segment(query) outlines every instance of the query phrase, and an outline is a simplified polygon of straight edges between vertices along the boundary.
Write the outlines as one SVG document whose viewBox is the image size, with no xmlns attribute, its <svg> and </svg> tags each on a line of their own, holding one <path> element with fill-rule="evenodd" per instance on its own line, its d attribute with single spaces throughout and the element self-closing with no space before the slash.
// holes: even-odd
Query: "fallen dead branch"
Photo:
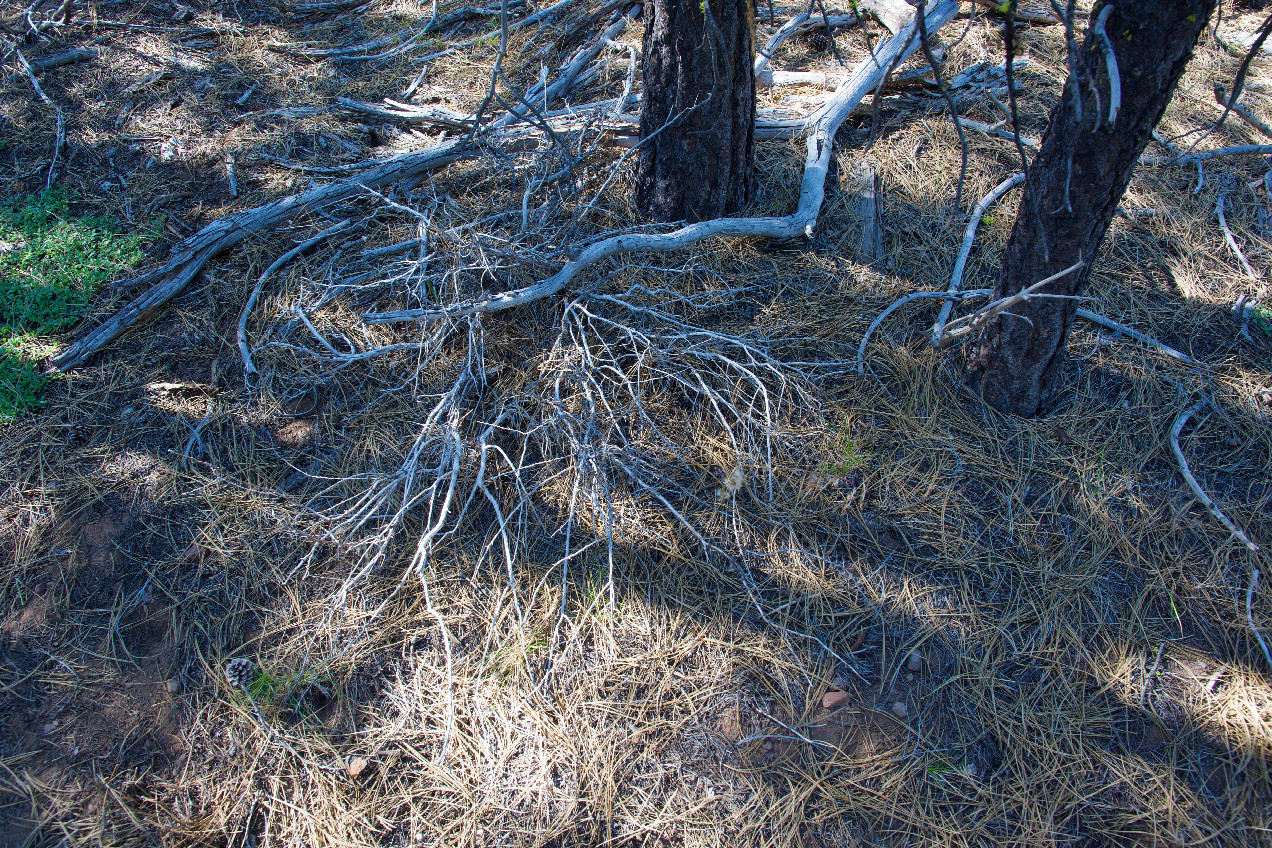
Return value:
<svg viewBox="0 0 1272 848">
<path fill-rule="evenodd" d="M 533 286 L 446 307 L 398 310 L 364 315 L 369 324 L 449 319 L 513 308 L 560 292 L 589 267 L 609 257 L 632 252 L 666 252 L 680 249 L 712 237 L 789 238 L 812 234 L 824 197 L 825 181 L 835 133 L 854 107 L 873 91 L 884 74 L 916 49 L 917 24 L 913 22 L 899 34 L 881 42 L 871 57 L 859 64 L 823 107 L 800 124 L 808 136 L 804 173 L 796 212 L 784 217 L 719 219 L 694 224 L 666 234 L 623 234 L 606 239 L 585 249 L 554 275 Z M 954 17 L 958 5 L 948 0 L 935 5 L 928 14 L 927 25 L 933 33 Z"/>
<path fill-rule="evenodd" d="M 1153 165 L 1162 164 L 1196 164 L 1218 158 L 1238 156 L 1261 156 L 1272 155 L 1272 143 L 1261 145 L 1243 145 L 1228 147 L 1176 156 L 1154 157 L 1141 158 L 1140 163 Z"/>
<path fill-rule="evenodd" d="M 1018 136 L 1009 130 L 1003 128 L 1003 121 L 996 124 L 989 124 L 960 116 L 956 119 L 961 126 L 981 133 L 1021 144 L 1025 147 L 1032 149 L 1040 148 L 1040 140 L 1027 136 Z"/>
<path fill-rule="evenodd" d="M 845 14 L 825 16 L 804 11 L 794 16 L 774 33 L 757 53 L 754 63 L 754 71 L 758 79 L 767 67 L 773 55 L 788 38 L 801 32 L 823 29 L 828 26 L 832 28 L 842 28 L 855 25 L 859 20 L 856 15 Z"/>
<path fill-rule="evenodd" d="M 244 368 L 249 375 L 259 373 L 252 361 L 247 335 L 247 323 L 258 298 L 262 292 L 265 284 L 270 277 L 299 254 L 330 237 L 348 229 L 353 222 L 345 219 L 302 242 L 282 255 L 269 265 L 258 280 L 241 311 L 237 326 L 237 342 Z"/>
<path fill-rule="evenodd" d="M 1226 193 L 1220 192 L 1216 200 L 1216 215 L 1228 246 L 1236 256 L 1245 271 L 1250 278 L 1257 281 L 1259 277 L 1253 270 L 1237 243 L 1227 223 L 1225 211 L 1225 205 Z"/>
<path fill-rule="evenodd" d="M 1272 128 L 1252 113 L 1248 108 L 1234 101 L 1229 102 L 1225 88 L 1222 84 L 1216 83 L 1213 89 L 1216 102 L 1221 106 L 1229 109 L 1261 134 L 1268 138 L 1272 138 Z"/>
<path fill-rule="evenodd" d="M 28 60 L 29 66 L 36 75 L 41 74 L 50 69 L 76 63 L 89 61 L 97 57 L 100 53 L 99 49 L 91 47 L 78 47 L 48 56 Z"/>
<path fill-rule="evenodd" d="M 870 338 L 876 330 L 891 313 L 911 302 L 922 299 L 944 298 L 949 302 L 987 296 L 992 293 L 992 289 L 976 289 L 978 290 L 941 292 L 919 292 L 906 295 L 885 308 L 871 323 L 864 334 L 858 348 L 855 366 L 858 376 L 864 376 L 864 361 L 865 351 Z"/>
<path fill-rule="evenodd" d="M 1192 357 L 1151 337 L 1136 330 L 1092 311 L 1079 307 L 1075 314 L 1081 318 L 1104 327 L 1126 335 L 1144 344 L 1160 354 L 1192 366 L 1201 366 L 1199 362 Z"/>
<path fill-rule="evenodd" d="M 1259 546 L 1253 542 L 1231 521 L 1205 492 L 1191 472 L 1187 461 L 1179 444 L 1179 437 L 1189 419 L 1209 403 L 1206 399 L 1202 399 L 1180 413 L 1176 419 L 1170 433 L 1170 444 L 1182 475 L 1195 496 L 1211 513 L 1222 524 L 1230 531 L 1233 536 L 1252 552 L 1260 550 Z"/>
<path fill-rule="evenodd" d="M 456 139 L 395 159 L 361 174 L 217 220 L 182 242 L 164 265 L 123 284 L 125 289 L 150 284 L 151 288 L 51 360 L 51 367 L 61 372 L 75 366 L 148 316 L 184 289 L 212 257 L 253 235 L 273 228 L 301 214 L 316 211 L 363 194 L 368 188 L 373 189 L 416 178 L 457 161 L 481 155 L 481 148 L 465 139 Z M 506 143 L 512 147 L 538 143 L 537 138 L 509 135 Z M 488 144 L 500 139 L 487 139 Z"/>
</svg>

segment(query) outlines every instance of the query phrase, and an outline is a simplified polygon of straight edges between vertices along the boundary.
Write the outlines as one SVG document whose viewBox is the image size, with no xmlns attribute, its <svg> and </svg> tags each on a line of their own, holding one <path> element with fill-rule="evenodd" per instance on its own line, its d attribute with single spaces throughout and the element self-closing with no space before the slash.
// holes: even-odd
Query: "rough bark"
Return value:
<svg viewBox="0 0 1272 848">
<path fill-rule="evenodd" d="M 1094 6 L 1077 68 L 1072 69 L 1034 162 L 994 290 L 994 298 L 1008 296 L 1081 260 L 1085 268 L 1048 287 L 1047 294 L 1078 295 L 1084 291 L 1093 261 L 1138 160 L 1166 106 L 1215 5 L 1214 0 L 1159 0 L 1150 3 L 1115 0 Z M 1079 302 L 1039 297 L 1016 307 L 987 324 L 969 364 L 968 381 L 991 407 L 1028 418 L 1050 410 L 1062 387 L 1065 342 Z M 1105 7 L 1112 6 L 1103 26 L 1115 55 L 1122 100 L 1114 120 L 1110 122 L 1110 80 L 1103 40 L 1092 29 Z"/>
<path fill-rule="evenodd" d="M 754 12 L 751 0 L 650 0 L 646 2 L 643 71 L 645 97 L 640 123 L 641 151 L 637 165 L 635 200 L 638 209 L 653 220 L 697 222 L 738 212 L 751 198 L 753 183 L 755 84 L 753 69 L 754 41 Z"/>
</svg>

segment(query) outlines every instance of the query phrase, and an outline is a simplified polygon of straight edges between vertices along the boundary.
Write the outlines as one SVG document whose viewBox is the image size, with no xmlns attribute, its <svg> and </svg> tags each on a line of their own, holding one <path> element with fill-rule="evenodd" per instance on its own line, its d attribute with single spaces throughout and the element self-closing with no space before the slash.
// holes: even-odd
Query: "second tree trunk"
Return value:
<svg viewBox="0 0 1272 848">
<path fill-rule="evenodd" d="M 636 173 L 635 200 L 638 209 L 653 220 L 706 220 L 737 212 L 750 200 L 753 180 L 755 87 L 753 69 L 754 12 L 751 0 L 646 0 L 643 72 L 645 97 L 640 124 L 641 149 Z"/>
<path fill-rule="evenodd" d="M 1138 160 L 1165 108 L 1214 7 L 1214 0 L 1116 0 L 1097 4 L 1090 17 L 1093 25 L 1109 5 L 1104 27 L 1120 81 L 1121 104 L 1114 121 L 1109 123 L 1111 90 L 1104 41 L 1089 30 L 1079 53 L 1081 67 L 1072 69 L 1030 172 L 994 291 L 995 299 L 1013 294 L 1082 260 L 1084 268 L 1046 288 L 1045 293 L 1073 296 L 1083 292 L 1097 252 Z M 1040 298 L 1019 304 L 987 324 L 970 361 L 968 379 L 991 407 L 1027 418 L 1049 410 L 1061 390 L 1065 343 L 1078 304 L 1073 300 Z"/>
</svg>

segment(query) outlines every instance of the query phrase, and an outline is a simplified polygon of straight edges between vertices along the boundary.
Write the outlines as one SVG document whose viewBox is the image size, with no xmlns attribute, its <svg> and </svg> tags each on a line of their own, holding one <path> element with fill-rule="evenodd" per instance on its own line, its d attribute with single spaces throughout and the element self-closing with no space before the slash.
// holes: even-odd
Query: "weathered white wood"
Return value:
<svg viewBox="0 0 1272 848">
<path fill-rule="evenodd" d="M 849 177 L 850 184 L 849 190 L 855 197 L 852 206 L 852 214 L 856 220 L 857 230 L 857 251 L 862 261 L 868 264 L 875 263 L 883 257 L 883 235 L 881 221 L 881 210 L 878 196 L 880 182 L 877 172 L 872 168 L 858 163 Z"/>
<path fill-rule="evenodd" d="M 457 161 L 481 155 L 480 148 L 462 138 L 437 145 L 417 153 L 405 155 L 358 175 L 277 200 L 264 206 L 218 219 L 178 245 L 170 259 L 162 266 L 123 284 L 121 288 L 132 289 L 148 283 L 153 286 L 51 360 L 51 367 L 59 372 L 68 370 L 136 324 L 181 291 L 213 256 L 255 234 L 277 226 L 299 214 L 327 207 L 363 193 L 369 188 L 379 188 L 416 177 Z"/>
<path fill-rule="evenodd" d="M 1026 176 L 1022 173 L 1017 173 L 1004 180 L 981 199 L 973 210 L 965 233 L 947 291 L 952 295 L 960 291 L 965 267 L 971 251 L 978 226 L 989 207 L 999 199 L 1008 191 L 1024 182 Z M 934 346 L 939 345 L 944 335 L 945 326 L 952 308 L 953 298 L 945 302 L 933 327 L 931 339 Z"/>
<path fill-rule="evenodd" d="M 1179 444 L 1179 438 L 1183 428 L 1191 417 L 1207 405 L 1209 401 L 1202 399 L 1179 414 L 1175 421 L 1170 434 L 1170 444 L 1182 475 L 1197 499 L 1228 529 L 1233 536 L 1252 552 L 1258 552 L 1261 548 L 1230 520 L 1201 487 L 1193 474 Z"/>
<path fill-rule="evenodd" d="M 857 0 L 856 7 L 868 12 L 887 28 L 894 35 L 898 34 L 913 18 L 914 8 L 904 0 Z"/>
<path fill-rule="evenodd" d="M 532 286 L 439 309 L 414 309 L 368 314 L 363 317 L 371 324 L 446 319 L 513 308 L 560 292 L 589 267 L 602 260 L 629 252 L 665 252 L 683 248 L 712 237 L 746 237 L 791 238 L 811 235 L 824 200 L 825 184 L 834 136 L 842 122 L 863 99 L 873 92 L 884 75 L 918 48 L 917 25 L 914 20 L 899 33 L 878 43 L 873 55 L 858 65 L 822 107 L 799 123 L 798 130 L 807 137 L 805 165 L 797 209 L 784 217 L 726 218 L 693 224 L 665 234 L 630 233 L 611 237 L 589 246 L 552 276 Z M 959 7 L 954 0 L 941 0 L 930 8 L 925 22 L 931 34 L 956 16 Z"/>
</svg>

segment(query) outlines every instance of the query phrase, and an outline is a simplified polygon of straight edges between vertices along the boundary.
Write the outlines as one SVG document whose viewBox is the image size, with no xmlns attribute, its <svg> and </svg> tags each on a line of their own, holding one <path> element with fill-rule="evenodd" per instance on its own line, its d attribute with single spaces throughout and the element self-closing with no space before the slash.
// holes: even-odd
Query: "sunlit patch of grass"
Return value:
<svg viewBox="0 0 1272 848">
<path fill-rule="evenodd" d="M 90 217 L 71 216 L 66 195 L 56 189 L 0 202 L 0 423 L 6 423 L 42 404 L 40 393 L 48 380 L 39 373 L 37 362 L 47 351 L 46 335 L 65 330 L 82 317 L 101 284 L 141 260 L 145 234 L 122 235 L 109 223 Z"/>
</svg>

